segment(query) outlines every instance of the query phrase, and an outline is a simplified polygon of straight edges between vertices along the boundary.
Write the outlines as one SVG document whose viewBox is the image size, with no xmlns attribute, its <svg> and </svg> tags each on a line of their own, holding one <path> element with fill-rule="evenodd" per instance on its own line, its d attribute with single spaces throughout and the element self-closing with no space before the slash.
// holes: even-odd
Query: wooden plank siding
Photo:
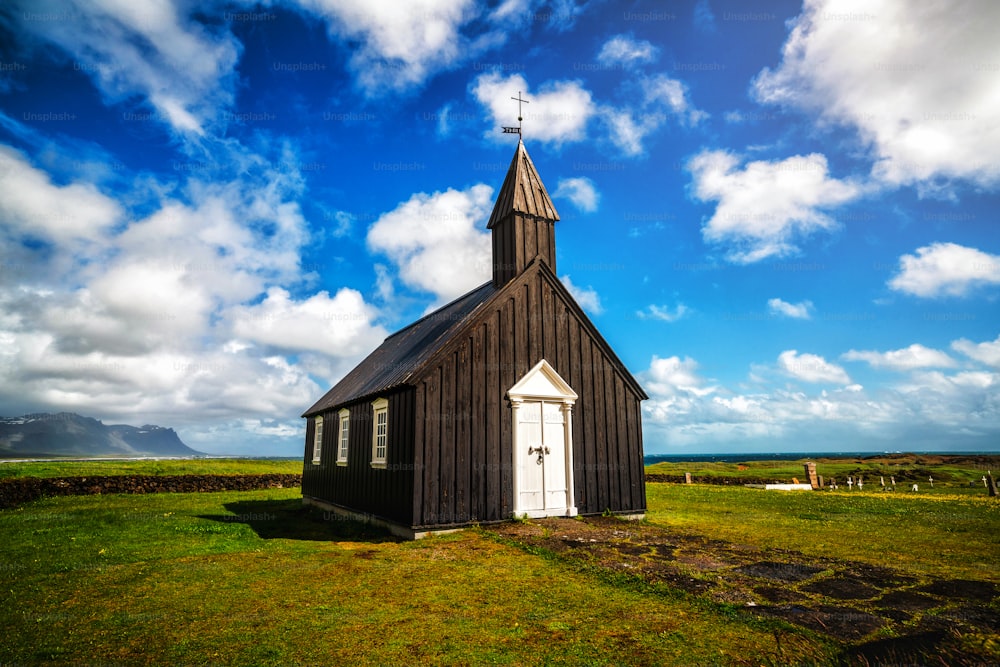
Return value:
<svg viewBox="0 0 1000 667">
<path fill-rule="evenodd" d="M 416 405 L 423 411 L 423 454 L 427 466 L 416 468 L 421 478 L 415 487 L 425 493 L 415 497 L 415 527 L 510 519 L 513 502 L 511 409 L 505 398 L 506 391 L 544 357 L 580 396 L 573 411 L 574 467 L 577 509 L 582 513 L 645 511 L 639 405 L 642 397 L 626 383 L 624 372 L 600 340 L 596 340 L 567 301 L 568 295 L 538 270 L 529 270 L 484 307 L 473 324 L 432 358 L 418 385 Z"/>
<path fill-rule="evenodd" d="M 388 394 L 387 455 L 386 468 L 371 468 L 373 411 L 370 400 L 349 405 L 348 457 L 346 466 L 337 465 L 336 457 L 340 434 L 339 411 L 323 412 L 324 426 L 320 464 L 312 464 L 312 447 L 307 447 L 302 480 L 302 495 L 315 497 L 364 513 L 408 525 L 411 519 L 414 493 L 414 392 L 411 388 Z M 314 431 L 314 420 L 310 419 L 307 426 L 307 437 L 311 438 Z"/>
</svg>

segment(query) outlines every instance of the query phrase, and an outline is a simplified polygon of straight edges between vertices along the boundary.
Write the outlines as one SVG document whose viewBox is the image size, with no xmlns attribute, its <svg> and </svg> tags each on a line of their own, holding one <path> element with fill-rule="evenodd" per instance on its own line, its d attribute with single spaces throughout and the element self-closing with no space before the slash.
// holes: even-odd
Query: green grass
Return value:
<svg viewBox="0 0 1000 667">
<path fill-rule="evenodd" d="M 708 485 L 661 484 L 647 484 L 648 521 L 677 530 L 767 548 L 793 549 L 811 555 L 856 560 L 926 576 L 963 577 L 1000 582 L 1000 575 L 995 566 L 996 555 L 1000 552 L 1000 502 L 981 493 L 976 496 L 898 492 L 864 491 L 791 492 Z"/>
<path fill-rule="evenodd" d="M 248 492 L 51 497 L 0 514 L 0 664 L 563 664 L 695 664 L 758 665 L 793 664 L 808 657 L 831 661 L 840 648 L 831 641 L 787 625 L 751 619 L 734 607 L 638 585 L 628 576 L 603 575 L 502 541 L 475 529 L 405 544 L 389 540 L 381 533 L 301 506 L 298 488 Z M 919 576 L 1000 581 L 993 562 L 1000 549 L 1000 503 L 977 488 L 967 492 L 937 471 L 934 493 L 863 491 L 773 492 L 735 486 L 647 484 L 648 521 L 675 531 L 769 549 L 792 549 L 809 555 L 867 562 Z M 195 460 L 18 464 L 15 474 L 45 476 L 120 474 L 222 474 L 301 471 L 298 461 Z"/>
<path fill-rule="evenodd" d="M 817 472 L 827 484 L 834 477 L 845 490 L 847 477 L 862 474 L 867 489 L 880 488 L 879 481 L 880 475 L 888 485 L 892 476 L 897 478 L 897 491 L 903 490 L 916 481 L 921 491 L 927 493 L 985 493 L 984 485 L 979 481 L 988 470 L 1000 471 L 1000 456 L 983 456 L 977 457 L 903 454 L 899 455 L 876 456 L 854 459 L 848 458 L 729 462 L 662 462 L 646 466 L 646 473 L 682 476 L 689 471 L 694 477 L 723 478 L 758 478 L 780 482 L 791 482 L 793 477 L 807 483 L 804 464 L 807 460 L 817 463 Z M 928 476 L 934 476 L 934 488 L 929 485 Z"/>
<path fill-rule="evenodd" d="M 266 664 L 788 664 L 795 656 L 830 653 L 831 645 L 797 630 L 782 630 L 782 653 L 775 647 L 773 629 L 722 609 L 714 610 L 605 580 L 499 542 L 475 530 L 401 544 L 314 510 L 302 510 L 297 490 L 281 489 L 255 492 L 51 498 L 0 514 L 0 626 L 0 663 Z"/>
<path fill-rule="evenodd" d="M 241 474 L 301 474 L 303 467 L 302 460 L 217 459 L 183 459 L 177 460 L 69 461 L 0 462 L 0 479 L 14 477 L 38 477 L 42 478 L 84 476 L 147 475 L 218 475 Z"/>
</svg>

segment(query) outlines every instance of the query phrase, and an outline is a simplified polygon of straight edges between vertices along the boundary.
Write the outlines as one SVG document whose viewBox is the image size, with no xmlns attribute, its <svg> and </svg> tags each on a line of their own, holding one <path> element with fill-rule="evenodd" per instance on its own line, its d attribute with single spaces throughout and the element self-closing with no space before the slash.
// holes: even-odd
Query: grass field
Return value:
<svg viewBox="0 0 1000 667">
<path fill-rule="evenodd" d="M 915 481 L 922 493 L 981 493 L 985 490 L 981 480 L 988 470 L 1000 475 L 1000 456 L 962 456 L 907 454 L 896 454 L 861 458 L 809 459 L 817 464 L 817 473 L 824 477 L 825 482 L 835 479 L 842 488 L 847 489 L 847 477 L 863 476 L 866 490 L 881 489 L 880 478 L 888 485 L 894 476 L 897 482 L 897 491 L 907 490 Z M 789 482 L 794 478 L 807 482 L 803 466 L 807 459 L 789 460 L 726 462 L 659 462 L 646 467 L 646 473 L 682 476 L 689 471 L 693 476 L 719 480 L 745 478 L 757 478 L 779 482 Z M 929 482 L 929 476 L 934 478 L 933 487 Z"/>
<path fill-rule="evenodd" d="M 477 530 L 401 544 L 301 508 L 296 489 L 257 492 L 54 498 L 0 513 L 0 532 L 3 536 L 0 601 L 0 663 L 248 664 L 781 664 L 771 627 L 664 596 L 605 581 L 501 543 Z M 783 630 L 784 649 L 824 653 L 833 649 L 828 643 L 798 631 Z"/>
<path fill-rule="evenodd" d="M 302 507 L 298 488 L 247 492 L 51 497 L 0 514 L 0 664 L 559 664 L 742 665 L 833 664 L 842 646 L 824 636 L 784 622 L 757 619 L 730 605 L 695 599 L 664 586 L 641 585 L 627 575 L 607 575 L 517 546 L 479 529 L 413 542 L 394 542 L 378 532 Z M 648 524 L 764 549 L 793 550 L 817 557 L 849 559 L 898 569 L 918 577 L 961 578 L 1000 582 L 994 563 L 1000 550 L 1000 503 L 982 494 L 876 492 L 771 492 L 734 486 L 647 484 Z M 298 472 L 250 461 L 207 462 L 218 472 Z M 188 461 L 145 462 L 130 474 L 207 474 L 177 469 Z M 978 651 L 1000 662 L 1000 646 L 995 637 L 972 635 Z"/>
<path fill-rule="evenodd" d="M 981 493 L 977 495 L 918 494 L 846 491 L 830 492 L 789 492 L 707 485 L 647 484 L 648 520 L 676 531 L 710 536 L 736 542 L 747 542 L 761 547 L 796 550 L 810 555 L 857 560 L 875 565 L 901 568 L 910 573 L 948 578 L 964 578 L 1000 582 L 996 563 L 1000 550 L 1000 502 Z"/>
<path fill-rule="evenodd" d="M 129 475 L 216 475 L 239 474 L 300 474 L 304 466 L 301 460 L 217 459 L 175 459 L 154 460 L 136 459 L 138 460 L 90 461 L 62 461 L 58 460 L 13 462 L 0 462 L 0 479 L 15 477 L 34 477 L 45 478 L 79 476 Z"/>
</svg>

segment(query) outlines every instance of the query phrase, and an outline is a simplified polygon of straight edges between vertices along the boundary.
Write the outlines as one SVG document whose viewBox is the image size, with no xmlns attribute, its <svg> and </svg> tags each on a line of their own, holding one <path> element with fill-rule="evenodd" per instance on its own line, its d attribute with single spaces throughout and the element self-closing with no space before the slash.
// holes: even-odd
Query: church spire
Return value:
<svg viewBox="0 0 1000 667">
<path fill-rule="evenodd" d="M 555 252 L 554 223 L 559 220 L 558 214 L 524 146 L 520 139 L 515 154 L 497 198 L 487 226 L 492 232 L 493 248 L 493 282 L 498 288 L 519 274 L 537 256 L 555 272 Z"/>
</svg>

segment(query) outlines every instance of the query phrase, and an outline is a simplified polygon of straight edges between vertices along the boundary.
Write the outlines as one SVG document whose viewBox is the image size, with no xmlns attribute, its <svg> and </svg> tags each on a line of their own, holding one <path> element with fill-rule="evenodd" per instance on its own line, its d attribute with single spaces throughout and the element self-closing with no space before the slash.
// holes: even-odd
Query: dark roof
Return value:
<svg viewBox="0 0 1000 667">
<path fill-rule="evenodd" d="M 514 157 L 510 165 L 487 226 L 489 229 L 512 212 L 525 214 L 554 221 L 560 220 L 558 214 L 522 142 L 519 141 Z"/>
<path fill-rule="evenodd" d="M 304 413 L 304 417 L 380 393 L 398 386 L 407 384 L 412 375 L 422 367 L 423 363 L 450 339 L 452 332 L 462 326 L 476 309 L 498 291 L 491 281 L 473 290 L 386 338 L 381 345 L 351 371 L 316 403 Z"/>
</svg>

